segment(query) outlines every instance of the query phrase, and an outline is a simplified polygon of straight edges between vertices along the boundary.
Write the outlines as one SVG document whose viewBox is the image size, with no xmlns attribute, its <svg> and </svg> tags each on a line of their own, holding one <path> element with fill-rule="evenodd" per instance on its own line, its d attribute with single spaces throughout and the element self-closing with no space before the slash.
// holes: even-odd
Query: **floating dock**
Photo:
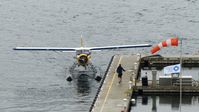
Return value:
<svg viewBox="0 0 199 112">
<path fill-rule="evenodd" d="M 129 91 L 129 81 L 135 77 L 137 77 L 136 76 L 132 74 L 137 74 L 139 63 L 138 64 L 140 57 L 137 55 L 117 55 L 113 57 L 113 58 L 109 68 L 107 72 L 105 80 L 103 81 L 103 85 L 101 86 L 100 91 L 96 98 L 96 99 L 91 108 L 91 112 L 120 112 L 126 110 L 128 110 L 129 100 L 130 102 L 131 98 L 132 91 Z M 115 72 L 117 67 L 120 63 L 126 71 L 123 74 L 123 76 L 121 84 L 118 84 L 118 77 L 116 72 Z"/>
<path fill-rule="evenodd" d="M 134 85 L 133 90 L 134 88 L 134 93 L 136 93 L 140 95 L 147 94 L 175 94 L 173 93 L 179 94 L 180 92 L 180 86 L 154 86 L 156 87 L 150 86 L 145 87 L 143 86 L 139 86 L 135 87 Z M 182 86 L 182 90 L 183 94 L 199 95 L 199 85 L 198 87 L 192 86 Z"/>
<path fill-rule="evenodd" d="M 155 69 L 157 70 L 166 66 L 174 64 L 179 63 L 180 58 L 176 57 L 172 57 L 152 56 L 146 56 L 138 54 L 134 54 L 130 55 L 117 55 L 113 56 L 110 62 L 104 77 L 98 90 L 96 97 L 95 97 L 90 109 L 90 112 L 128 112 L 130 111 L 131 103 L 131 98 L 134 93 L 169 93 L 179 93 L 180 89 L 179 85 L 160 86 L 157 82 L 159 82 L 155 80 L 155 84 L 151 81 L 152 82 L 148 81 L 150 83 L 146 86 L 143 86 L 142 82 L 140 78 L 141 67 L 147 68 L 148 70 Z M 183 55 L 183 65 L 189 67 L 199 67 L 199 56 L 188 56 L 184 57 Z M 185 93 L 191 93 L 198 94 L 199 92 L 199 87 L 197 86 L 189 85 L 191 86 L 183 86 L 182 88 L 182 92 Z M 126 72 L 123 73 L 122 83 L 118 85 L 118 79 L 116 71 L 116 69 L 120 63 L 126 71 Z"/>
</svg>

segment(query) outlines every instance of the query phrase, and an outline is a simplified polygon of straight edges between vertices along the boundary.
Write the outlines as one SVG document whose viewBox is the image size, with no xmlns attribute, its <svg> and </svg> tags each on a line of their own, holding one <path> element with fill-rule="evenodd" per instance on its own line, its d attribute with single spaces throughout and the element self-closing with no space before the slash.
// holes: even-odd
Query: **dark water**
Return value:
<svg viewBox="0 0 199 112">
<path fill-rule="evenodd" d="M 79 47 L 79 38 L 82 33 L 86 46 L 102 46 L 107 45 L 130 44 L 148 43 L 153 44 L 166 39 L 171 36 L 177 35 L 186 39 L 183 43 L 183 53 L 198 54 L 199 33 L 198 29 L 199 25 L 199 5 L 198 0 L 168 0 L 164 1 L 156 0 L 74 0 L 0 0 L 0 86 L 0 112 L 7 112 L 84 112 L 88 110 L 98 88 L 99 84 L 95 82 L 88 84 L 84 84 L 86 87 L 81 88 L 74 83 L 71 84 L 66 82 L 65 79 L 68 74 L 68 68 L 73 62 L 74 53 L 48 52 L 23 52 L 13 51 L 12 48 L 18 46 L 50 46 Z M 94 64 L 101 67 L 104 72 L 110 59 L 113 54 L 124 53 L 142 53 L 149 54 L 149 48 L 146 49 L 134 49 L 119 52 L 115 51 L 101 52 L 93 52 L 92 56 Z M 179 54 L 179 48 L 166 48 L 158 53 L 162 54 Z"/>
</svg>

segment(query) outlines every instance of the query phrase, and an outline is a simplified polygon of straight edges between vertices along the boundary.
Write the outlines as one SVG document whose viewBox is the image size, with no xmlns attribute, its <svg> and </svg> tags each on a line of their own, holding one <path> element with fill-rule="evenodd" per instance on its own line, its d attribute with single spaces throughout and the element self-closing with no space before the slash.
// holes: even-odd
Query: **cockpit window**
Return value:
<svg viewBox="0 0 199 112">
<path fill-rule="evenodd" d="M 76 53 L 77 55 L 84 54 L 90 55 L 91 54 L 90 50 L 77 50 Z"/>
</svg>

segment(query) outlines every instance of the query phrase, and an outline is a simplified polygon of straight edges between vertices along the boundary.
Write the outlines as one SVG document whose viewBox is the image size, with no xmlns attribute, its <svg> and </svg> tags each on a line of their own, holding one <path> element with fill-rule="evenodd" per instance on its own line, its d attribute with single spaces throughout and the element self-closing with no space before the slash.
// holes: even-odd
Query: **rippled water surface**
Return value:
<svg viewBox="0 0 199 112">
<path fill-rule="evenodd" d="M 79 41 L 80 35 L 83 35 L 86 46 L 99 46 L 125 44 L 133 44 L 148 43 L 153 44 L 176 35 L 180 37 L 186 38 L 183 42 L 183 53 L 198 54 L 199 32 L 199 1 L 197 0 L 138 0 L 0 0 L 0 86 L 0 111 L 5 112 L 84 112 L 88 111 L 91 103 L 94 97 L 99 84 L 95 82 L 96 81 L 82 84 L 69 83 L 64 80 L 68 74 L 68 68 L 73 62 L 74 53 L 48 52 L 25 52 L 13 51 L 12 48 L 18 46 L 42 46 L 79 47 Z M 119 51 L 113 51 L 107 52 L 92 52 L 92 62 L 101 67 L 104 72 L 112 55 L 120 53 Z M 179 48 L 166 48 L 158 53 L 162 54 L 179 54 Z M 126 51 L 120 51 L 123 53 L 137 53 L 137 52 L 149 54 L 149 48 L 145 49 L 133 49 Z M 83 87 L 78 85 L 84 85 Z"/>
</svg>

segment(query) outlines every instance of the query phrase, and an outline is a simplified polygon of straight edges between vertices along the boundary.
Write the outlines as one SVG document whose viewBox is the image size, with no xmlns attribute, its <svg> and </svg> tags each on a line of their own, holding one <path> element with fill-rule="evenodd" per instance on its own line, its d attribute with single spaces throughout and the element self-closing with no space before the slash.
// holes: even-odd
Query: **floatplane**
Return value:
<svg viewBox="0 0 199 112">
<path fill-rule="evenodd" d="M 91 60 L 91 52 L 94 51 L 111 50 L 123 49 L 128 48 L 136 48 L 151 47 L 151 45 L 149 44 L 145 44 L 127 45 L 121 45 L 111 46 L 93 47 L 84 47 L 82 37 L 81 38 L 80 42 L 81 46 L 82 47 L 77 48 L 63 47 L 17 47 L 13 48 L 14 50 L 31 51 L 53 51 L 70 52 L 75 52 L 76 54 L 75 58 L 76 60 L 72 66 L 70 67 L 69 71 L 72 76 L 68 76 L 67 79 L 67 81 L 72 81 L 72 79 L 78 79 L 84 75 L 88 75 L 88 77 L 92 78 L 98 81 L 102 80 L 101 79 L 101 76 L 96 76 L 97 71 L 96 67 L 92 64 L 90 60 Z M 83 71 L 75 68 L 79 68 L 80 67 L 84 67 Z"/>
</svg>

